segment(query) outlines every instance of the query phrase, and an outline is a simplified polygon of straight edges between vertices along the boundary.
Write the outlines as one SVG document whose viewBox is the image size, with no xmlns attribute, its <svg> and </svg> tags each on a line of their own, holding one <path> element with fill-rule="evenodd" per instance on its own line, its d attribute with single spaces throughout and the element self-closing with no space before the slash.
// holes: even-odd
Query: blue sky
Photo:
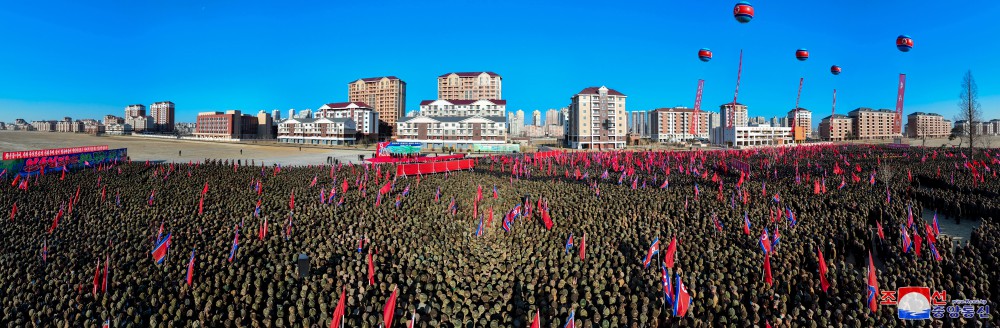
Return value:
<svg viewBox="0 0 1000 328">
<path fill-rule="evenodd" d="M 998 29 L 991 23 L 1000 7 L 997 1 L 757 1 L 755 20 L 741 25 L 732 18 L 733 1 L 444 1 L 385 1 L 292 1 L 90 1 L 10 2 L 0 8 L 0 31 L 4 31 L 0 67 L 0 121 L 54 119 L 68 115 L 79 118 L 121 115 L 125 105 L 170 100 L 177 104 L 177 122 L 192 122 L 198 111 L 237 109 L 245 111 L 316 108 L 326 102 L 347 101 L 347 83 L 361 77 L 396 75 L 408 83 L 407 110 L 417 109 L 419 101 L 436 97 L 436 76 L 451 71 L 494 71 L 504 76 L 504 93 L 510 111 L 558 108 L 568 104 L 570 96 L 585 87 L 604 85 L 627 94 L 629 111 L 671 106 L 693 106 L 697 79 L 706 79 L 703 109 L 717 110 L 718 105 L 732 100 L 740 48 L 745 52 L 739 101 L 749 105 L 751 116 L 782 115 L 794 106 L 799 77 L 805 77 L 800 106 L 812 109 L 817 119 L 830 114 L 832 89 L 838 89 L 838 114 L 857 107 L 894 108 L 898 73 L 908 74 L 905 112 L 931 111 L 954 116 L 962 73 L 971 68 L 976 77 L 986 118 L 1000 118 L 1000 46 L 984 39 Z M 898 34 L 908 34 L 915 39 L 915 50 L 905 54 L 895 49 L 894 40 Z M 702 47 L 712 48 L 715 58 L 707 64 L 697 60 L 696 51 Z M 793 58 L 796 48 L 809 48 L 811 59 L 802 63 Z M 831 76 L 828 68 L 835 63 L 844 69 L 840 76 Z"/>
</svg>

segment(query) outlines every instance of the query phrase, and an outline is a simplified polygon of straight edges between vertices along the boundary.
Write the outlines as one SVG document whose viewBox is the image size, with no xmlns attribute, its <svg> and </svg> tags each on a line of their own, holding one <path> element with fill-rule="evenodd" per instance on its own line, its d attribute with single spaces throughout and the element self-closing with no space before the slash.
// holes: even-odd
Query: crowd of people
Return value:
<svg viewBox="0 0 1000 328">
<path fill-rule="evenodd" d="M 12 327 L 96 327 L 107 321 L 114 327 L 329 327 L 339 301 L 344 303 L 344 327 L 378 327 L 384 323 L 387 300 L 396 292 L 392 327 L 484 327 L 528 327 L 537 314 L 541 327 L 564 327 L 570 315 L 578 327 L 842 327 L 903 326 L 893 306 L 881 305 L 873 313 L 867 300 L 869 253 L 874 260 L 879 290 L 915 285 L 946 291 L 949 299 L 983 299 L 994 307 L 1000 299 L 1000 270 L 999 181 L 1000 150 L 895 149 L 867 146 L 826 146 L 744 151 L 652 152 L 595 152 L 499 155 L 479 158 L 474 170 L 415 176 L 396 176 L 392 165 L 341 164 L 292 167 L 211 159 L 198 163 L 100 162 L 75 172 L 27 176 L 28 188 L 19 188 L 10 172 L 0 178 L 0 207 L 12 215 L 0 228 L 3 264 L 0 268 L 0 321 Z M 671 274 L 683 281 L 691 301 L 684 317 L 675 314 L 661 284 L 667 244 L 677 239 Z M 968 240 L 955 243 L 952 236 L 927 231 L 921 213 L 935 212 L 979 225 Z M 988 318 L 935 318 L 935 325 L 947 327 L 986 326 L 999 320 L 997 310 L 990 308 Z M 769 253 L 771 283 L 766 282 L 761 238 L 763 229 L 780 240 Z M 923 237 L 920 256 L 900 242 L 904 232 Z M 169 233 L 170 241 L 162 262 L 157 264 L 152 251 Z M 818 251 L 826 258 L 828 289 L 821 287 Z M 308 274 L 300 271 L 296 261 L 301 253 L 311 258 Z M 655 238 L 661 242 L 649 266 L 643 263 Z M 940 261 L 928 249 L 933 238 Z M 909 225 L 910 211 L 918 222 Z"/>
</svg>

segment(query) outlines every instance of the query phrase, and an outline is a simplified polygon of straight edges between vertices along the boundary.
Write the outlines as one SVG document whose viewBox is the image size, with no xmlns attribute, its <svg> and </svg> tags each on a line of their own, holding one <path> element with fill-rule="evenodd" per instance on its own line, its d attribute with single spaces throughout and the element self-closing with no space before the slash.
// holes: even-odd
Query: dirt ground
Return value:
<svg viewBox="0 0 1000 328">
<path fill-rule="evenodd" d="M 374 150 L 356 149 L 337 149 L 302 147 L 279 145 L 272 142 L 255 144 L 251 143 L 228 143 L 149 138 L 126 136 L 99 136 L 71 133 L 14 131 L 0 131 L 0 152 L 96 145 L 108 145 L 110 149 L 127 148 L 129 156 L 136 162 L 145 160 L 175 162 L 200 161 L 207 158 L 252 160 L 258 164 L 262 161 L 269 165 L 273 163 L 289 165 L 325 164 L 328 156 L 343 162 L 357 162 L 360 154 L 370 156 Z"/>
</svg>

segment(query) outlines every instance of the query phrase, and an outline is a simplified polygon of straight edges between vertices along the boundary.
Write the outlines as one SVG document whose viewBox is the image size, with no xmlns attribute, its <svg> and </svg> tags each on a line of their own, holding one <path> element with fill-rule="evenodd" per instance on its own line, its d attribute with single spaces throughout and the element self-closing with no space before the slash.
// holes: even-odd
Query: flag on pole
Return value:
<svg viewBox="0 0 1000 328">
<path fill-rule="evenodd" d="M 373 261 L 373 257 L 372 252 L 368 252 L 368 281 L 370 285 L 374 285 L 375 270 Z"/>
<path fill-rule="evenodd" d="M 647 252 L 647 254 L 643 261 L 644 268 L 648 268 L 649 264 L 652 262 L 654 255 L 658 254 L 659 249 L 659 241 L 657 236 L 651 244 Z"/>
<path fill-rule="evenodd" d="M 229 254 L 228 261 L 230 263 L 234 261 L 236 256 L 239 244 L 239 233 L 238 228 L 235 233 L 233 244 L 231 250 Z"/>
<path fill-rule="evenodd" d="M 529 327 L 530 328 L 541 328 L 540 315 L 539 310 L 536 309 L 536 313 Z"/>
<path fill-rule="evenodd" d="M 17 203 L 15 202 L 12 207 L 12 208 L 9 218 L 10 216 L 10 221 L 14 221 L 15 217 L 17 213 Z"/>
<path fill-rule="evenodd" d="M 771 267 L 770 260 L 769 261 L 770 254 L 769 253 L 765 253 L 763 268 L 764 274 L 764 278 L 765 282 L 769 285 L 773 285 L 773 278 L 771 272 Z"/>
<path fill-rule="evenodd" d="M 187 267 L 186 282 L 188 286 L 192 285 L 193 281 L 193 277 L 195 266 L 195 249 L 193 249 Z"/>
<path fill-rule="evenodd" d="M 872 257 L 871 252 L 869 252 L 869 263 L 867 277 L 867 286 L 868 290 L 867 294 L 866 303 L 872 313 L 874 313 L 877 311 L 878 303 L 878 298 L 879 292 L 877 282 L 876 273 Z"/>
<path fill-rule="evenodd" d="M 677 275 L 676 292 L 675 296 L 673 299 L 674 303 L 673 310 L 673 315 L 677 317 L 684 317 L 689 309 L 691 301 L 690 295 L 682 281 L 680 275 Z"/>
<path fill-rule="evenodd" d="M 571 312 L 564 326 L 564 328 L 576 328 L 575 321 L 575 310 L 571 310 Z"/>
<path fill-rule="evenodd" d="M 48 253 L 47 240 L 43 240 L 42 255 L 43 263 L 47 263 L 47 257 Z"/>
<path fill-rule="evenodd" d="M 385 328 L 390 328 L 393 320 L 396 303 L 398 288 L 394 288 L 383 310 L 383 320 Z"/>
<path fill-rule="evenodd" d="M 569 254 L 569 250 L 572 248 L 573 244 L 573 234 L 571 233 L 566 241 L 564 249 L 566 254 Z"/>
<path fill-rule="evenodd" d="M 98 294 L 99 290 L 99 285 L 101 270 L 101 264 L 99 258 L 95 267 L 95 274 L 93 282 L 93 287 L 92 291 L 95 296 Z"/>
<path fill-rule="evenodd" d="M 151 253 L 156 264 L 162 264 L 164 261 L 167 254 L 168 250 L 171 245 L 171 234 L 167 233 L 163 238 L 158 241 L 151 252 Z"/>
<path fill-rule="evenodd" d="M 669 306 L 673 307 L 674 302 L 673 299 L 674 293 L 672 289 L 671 282 L 671 276 L 666 267 L 667 266 L 661 265 L 661 284 L 663 289 L 664 297 L 664 303 Z"/>
<path fill-rule="evenodd" d="M 880 221 L 876 221 L 877 225 L 877 233 L 881 241 L 885 239 L 884 235 L 884 232 L 881 224 Z"/>
<path fill-rule="evenodd" d="M 107 289 L 107 283 L 109 272 L 109 266 L 110 260 L 108 255 L 106 255 L 106 260 L 104 266 L 102 281 L 101 286 L 101 291 L 106 293 Z"/>
<path fill-rule="evenodd" d="M 751 224 L 748 218 L 748 214 L 745 210 L 744 219 L 744 232 L 746 235 L 750 235 L 751 234 L 750 227 L 751 229 Z"/>
<path fill-rule="evenodd" d="M 668 245 L 668 247 L 665 253 L 664 264 L 668 269 L 673 269 L 675 261 L 677 248 L 677 242 L 676 237 L 673 237 L 671 241 Z"/>
<path fill-rule="evenodd" d="M 581 261 L 585 260 L 586 242 L 586 234 L 585 232 L 583 236 L 580 240 L 580 245 L 579 256 L 581 260 Z"/>
<path fill-rule="evenodd" d="M 342 321 L 345 314 L 345 305 L 346 291 L 346 287 L 343 286 L 341 295 L 333 313 L 333 317 L 331 321 L 330 328 L 340 328 L 343 323 Z"/>
<path fill-rule="evenodd" d="M 821 249 L 817 248 L 818 259 L 818 263 L 820 279 L 821 289 L 825 292 L 827 291 L 830 285 L 826 277 L 828 271 L 824 256 L 823 255 Z"/>
</svg>

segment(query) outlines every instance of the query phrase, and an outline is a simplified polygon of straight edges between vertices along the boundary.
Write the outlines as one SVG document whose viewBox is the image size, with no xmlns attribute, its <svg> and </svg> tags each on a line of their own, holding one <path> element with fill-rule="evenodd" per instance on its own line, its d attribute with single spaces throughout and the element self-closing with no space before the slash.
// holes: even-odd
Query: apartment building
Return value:
<svg viewBox="0 0 1000 328">
<path fill-rule="evenodd" d="M 627 96 L 616 90 L 603 86 L 586 88 L 571 97 L 571 103 L 569 107 L 569 124 L 567 125 L 565 142 L 568 147 L 576 149 L 624 149 L 626 142 L 626 100 Z"/>
</svg>

